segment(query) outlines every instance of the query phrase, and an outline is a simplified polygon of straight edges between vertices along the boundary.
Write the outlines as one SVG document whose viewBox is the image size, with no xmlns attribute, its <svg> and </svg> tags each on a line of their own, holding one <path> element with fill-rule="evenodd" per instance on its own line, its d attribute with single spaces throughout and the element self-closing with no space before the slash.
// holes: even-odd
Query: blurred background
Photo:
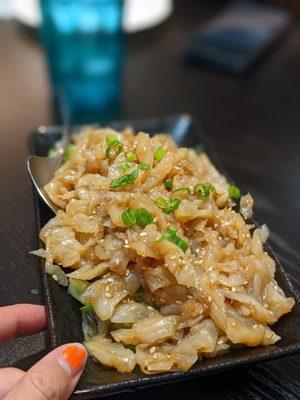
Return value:
<svg viewBox="0 0 300 400">
<path fill-rule="evenodd" d="M 126 115 L 126 91 L 151 91 L 150 80 L 159 63 L 162 77 L 167 67 L 165 58 L 169 55 L 167 62 L 173 62 L 172 68 L 182 68 L 182 74 L 188 73 L 188 64 L 196 64 L 201 67 L 237 75 L 245 75 L 252 66 L 266 53 L 270 46 L 280 39 L 291 22 L 291 14 L 279 8 L 263 5 L 261 1 L 178 1 L 178 8 L 186 3 L 181 19 L 178 11 L 176 24 L 177 30 L 171 33 L 170 41 L 165 47 L 161 47 L 162 57 L 153 64 L 158 43 L 162 46 L 168 39 L 168 31 L 176 19 L 172 16 L 175 7 L 172 0 L 0 0 L 0 19 L 10 21 L 1 28 L 10 31 L 8 38 L 2 40 L 3 46 L 10 46 L 10 50 L 14 51 L 14 46 L 20 46 L 26 52 L 22 61 L 23 69 L 17 78 L 27 73 L 32 79 L 27 80 L 27 85 L 31 85 L 29 90 L 40 90 L 50 103 L 51 117 L 55 122 L 60 120 L 60 103 L 65 101 L 72 123 L 106 122 Z M 141 54 L 154 51 L 143 71 L 139 69 L 138 74 L 147 73 L 150 79 L 137 88 L 138 80 L 130 82 L 131 63 L 142 59 Z M 272 0 L 264 2 L 282 6 L 296 13 L 300 10 L 299 1 L 281 1 Z M 194 7 L 196 13 L 187 19 L 183 14 Z M 209 16 L 210 10 L 214 9 L 217 4 L 220 10 L 215 15 Z M 33 55 L 40 58 L 38 63 L 31 65 Z M 34 77 L 34 68 L 38 68 L 38 75 Z M 35 85 L 38 78 L 42 80 L 41 85 Z M 17 47 L 14 53 L 15 58 L 18 53 Z M 153 110 L 154 114 L 160 110 Z"/>
<path fill-rule="evenodd" d="M 226 170 L 243 192 L 250 191 L 255 200 L 255 217 L 259 223 L 267 223 L 271 232 L 271 243 L 296 287 L 300 288 L 299 262 L 300 210 L 300 112 L 300 0 L 231 1 L 204 0 L 0 0 L 0 239 L 1 305 L 23 302 L 42 304 L 44 300 L 38 261 L 28 257 L 28 252 L 37 247 L 32 189 L 25 166 L 29 134 L 39 126 L 61 123 L 61 102 L 67 110 L 72 123 L 108 123 L 111 119 L 157 117 L 179 113 L 189 113 L 199 120 Z M 299 357 L 291 357 L 229 372 L 220 376 L 171 385 L 175 398 L 185 398 L 187 391 L 192 400 L 197 400 L 201 392 L 203 399 L 299 399 Z M 20 339 L 2 346 L 0 367 L 10 365 L 13 355 L 20 354 L 19 367 L 26 367 L 45 351 L 45 337 L 40 334 L 33 337 Z M 170 386 L 143 391 L 145 399 L 170 397 Z M 120 399 L 139 399 L 139 392 L 121 395 Z"/>
</svg>

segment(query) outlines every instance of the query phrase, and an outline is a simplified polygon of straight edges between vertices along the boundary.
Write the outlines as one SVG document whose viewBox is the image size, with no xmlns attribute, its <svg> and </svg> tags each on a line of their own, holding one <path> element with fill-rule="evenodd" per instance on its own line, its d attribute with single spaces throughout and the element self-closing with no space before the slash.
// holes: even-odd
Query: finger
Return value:
<svg viewBox="0 0 300 400">
<path fill-rule="evenodd" d="M 15 368 L 2 368 L 4 369 L 0 369 L 0 400 L 2 400 L 17 383 L 23 376 L 25 372 L 19 369 Z"/>
<path fill-rule="evenodd" d="M 46 325 L 46 319 L 45 310 L 44 306 L 28 304 L 20 304 L 16 305 L 6 306 L 0 308 L 0 344 L 10 339 L 35 333 L 45 329 Z"/>
<path fill-rule="evenodd" d="M 75 343 L 62 346 L 47 355 L 30 369 L 17 384 L 8 394 L 4 400 L 65 400 L 69 398 L 75 387 L 80 377 L 86 362 L 87 354 L 86 350 L 83 345 Z"/>
</svg>

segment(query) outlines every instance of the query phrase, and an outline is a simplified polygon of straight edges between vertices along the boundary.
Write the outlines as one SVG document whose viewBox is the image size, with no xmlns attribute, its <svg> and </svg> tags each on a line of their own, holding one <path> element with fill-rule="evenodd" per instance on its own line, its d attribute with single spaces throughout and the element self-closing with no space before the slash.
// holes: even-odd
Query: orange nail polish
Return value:
<svg viewBox="0 0 300 400">
<path fill-rule="evenodd" d="M 85 349 L 81 347 L 74 345 L 70 345 L 65 347 L 61 354 L 62 358 L 67 361 L 67 362 L 71 368 L 77 370 L 82 368 L 85 362 L 87 353 Z"/>
</svg>

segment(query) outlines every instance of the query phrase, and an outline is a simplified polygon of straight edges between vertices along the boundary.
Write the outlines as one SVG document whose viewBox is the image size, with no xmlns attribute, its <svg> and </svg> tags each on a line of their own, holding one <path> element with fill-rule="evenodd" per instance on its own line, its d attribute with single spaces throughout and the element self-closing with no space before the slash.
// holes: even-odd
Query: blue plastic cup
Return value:
<svg viewBox="0 0 300 400">
<path fill-rule="evenodd" d="M 46 51 L 52 88 L 57 101 L 59 97 L 59 93 L 63 88 L 70 117 L 72 123 L 80 123 L 99 122 L 116 117 L 119 111 L 122 88 L 122 76 L 124 53 L 124 37 L 122 31 L 123 0 L 40 0 L 42 15 L 41 37 Z"/>
</svg>

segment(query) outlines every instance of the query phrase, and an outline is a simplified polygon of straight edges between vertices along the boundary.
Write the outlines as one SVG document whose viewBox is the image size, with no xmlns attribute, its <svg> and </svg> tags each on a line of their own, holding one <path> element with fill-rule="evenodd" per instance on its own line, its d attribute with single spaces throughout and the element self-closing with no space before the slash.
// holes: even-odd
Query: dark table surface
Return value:
<svg viewBox="0 0 300 400">
<path fill-rule="evenodd" d="M 128 50 L 126 62 L 123 113 L 126 118 L 157 116 L 189 111 L 201 121 L 224 165 L 232 177 L 243 190 L 250 190 L 256 201 L 255 218 L 261 223 L 266 222 L 271 230 L 271 243 L 279 255 L 295 286 L 300 287 L 299 260 L 300 210 L 300 24 L 297 20 L 283 41 L 252 74 L 244 78 L 236 78 L 220 75 L 183 64 L 180 60 L 179 52 L 198 26 L 219 11 L 220 7 L 215 1 L 205 6 L 202 1 L 176 3 L 175 12 L 166 23 L 150 31 L 133 35 L 128 39 Z M 28 35 L 13 22 L 0 22 L 0 29 L 0 257 L 0 305 L 24 302 L 43 303 L 40 273 L 37 261 L 27 255 L 30 250 L 36 248 L 37 240 L 31 184 L 26 173 L 24 161 L 27 153 L 27 141 L 29 133 L 39 125 L 52 124 L 51 99 L 43 53 L 36 39 Z M 164 399 L 168 396 L 178 399 L 189 397 L 195 399 L 300 399 L 299 368 L 300 356 L 291 356 L 287 358 L 255 365 L 219 375 L 117 396 L 121 399 L 153 398 Z M 21 355 L 17 366 L 26 367 L 46 351 L 45 333 L 11 342 L 0 347 L 0 366 L 9 366 L 12 354 L 17 352 Z"/>
</svg>

